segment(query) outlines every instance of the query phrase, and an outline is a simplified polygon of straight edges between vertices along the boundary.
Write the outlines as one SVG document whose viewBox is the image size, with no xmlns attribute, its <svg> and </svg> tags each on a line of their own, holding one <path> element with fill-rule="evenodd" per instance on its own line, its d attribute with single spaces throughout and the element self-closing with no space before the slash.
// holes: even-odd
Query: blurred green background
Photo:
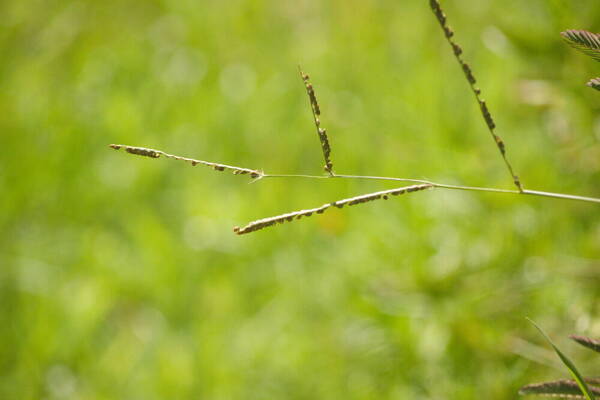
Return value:
<svg viewBox="0 0 600 400">
<path fill-rule="evenodd" d="M 394 186 L 366 181 L 276 179 L 247 184 L 250 179 L 166 159 L 152 160 L 109 150 L 109 142 L 145 146 L 181 155 L 280 173 L 322 173 L 322 159 L 304 89 L 296 71 L 299 62 L 312 77 L 330 136 L 334 165 L 339 173 L 425 178 L 441 182 L 511 188 L 511 183 L 465 81 L 425 0 L 394 1 L 384 0 L 71 1 L 11 0 L 0 3 L 0 363 L 0 399 L 514 399 L 520 385 L 569 375 L 524 316 L 535 319 L 586 374 L 599 374 L 597 361 L 565 338 L 570 333 L 600 337 L 600 206 L 549 199 L 435 190 L 342 210 L 239 237 L 231 229 L 252 220 Z M 600 197 L 600 95 L 583 84 L 599 74 L 598 64 L 562 43 L 559 32 L 572 27 L 600 32 L 600 4 L 597 0 L 447 1 L 442 3 L 488 102 L 514 166 L 527 188 Z"/>
</svg>

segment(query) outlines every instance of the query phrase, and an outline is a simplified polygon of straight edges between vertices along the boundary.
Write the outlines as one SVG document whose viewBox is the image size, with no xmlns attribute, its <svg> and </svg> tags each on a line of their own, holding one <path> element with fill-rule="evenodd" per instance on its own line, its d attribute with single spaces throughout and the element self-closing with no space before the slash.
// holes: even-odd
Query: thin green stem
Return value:
<svg viewBox="0 0 600 400">
<path fill-rule="evenodd" d="M 496 188 L 466 186 L 462 185 L 453 185 L 418 179 L 403 178 L 376 176 L 353 175 L 337 174 L 329 176 L 300 174 L 264 174 L 260 178 L 298 178 L 321 179 L 341 178 L 342 179 L 361 179 L 387 181 L 397 181 L 430 184 L 434 187 L 438 188 L 456 190 L 475 191 L 535 196 L 587 202 L 600 203 L 600 198 L 589 197 L 558 193 L 532 190 L 525 190 L 521 191 Z"/>
<path fill-rule="evenodd" d="M 479 191 L 499 193 L 516 194 L 522 194 L 517 190 L 513 190 L 494 188 L 478 187 L 474 187 L 458 185 L 451 185 L 434 183 L 432 184 L 436 187 L 450 189 L 460 190 L 473 191 Z"/>
<path fill-rule="evenodd" d="M 353 175 L 335 174 L 334 178 L 360 179 L 381 180 L 387 180 L 407 182 L 420 183 L 430 184 L 435 185 L 434 183 L 426 180 L 413 179 L 405 178 L 385 177 L 377 176 L 371 176 Z"/>
<path fill-rule="evenodd" d="M 289 174 L 267 174 L 262 171 L 212 162 L 173 155 L 159 150 L 125 145 L 111 144 L 110 147 L 116 150 L 123 148 L 131 154 L 153 158 L 158 158 L 162 156 L 169 158 L 183 161 L 195 165 L 200 164 L 208 166 L 218 171 L 229 170 L 238 175 L 249 175 L 252 179 L 251 184 L 265 178 L 294 178 L 327 179 L 337 178 L 344 179 L 363 179 L 384 181 L 396 181 L 426 184 L 434 187 L 446 189 L 500 193 L 516 194 L 572 200 L 587 202 L 600 203 L 600 198 L 596 198 L 566 194 L 522 189 L 518 190 L 509 190 L 496 188 L 478 187 L 445 184 L 419 179 L 375 176 L 355 175 L 335 174 L 332 170 L 328 170 L 329 175 Z"/>
<path fill-rule="evenodd" d="M 265 174 L 261 177 L 264 178 L 300 178 L 321 179 L 328 179 L 332 177 L 333 176 L 325 176 L 298 174 Z"/>
<path fill-rule="evenodd" d="M 596 198 L 566 194 L 547 192 L 531 190 L 524 190 L 522 194 L 529 195 L 547 197 L 564 199 L 600 203 L 600 199 Z"/>
</svg>

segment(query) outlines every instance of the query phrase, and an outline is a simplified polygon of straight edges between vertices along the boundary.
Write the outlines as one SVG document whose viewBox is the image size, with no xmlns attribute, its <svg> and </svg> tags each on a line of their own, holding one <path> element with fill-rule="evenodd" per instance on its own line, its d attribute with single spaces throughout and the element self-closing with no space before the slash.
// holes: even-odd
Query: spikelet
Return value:
<svg viewBox="0 0 600 400">
<path fill-rule="evenodd" d="M 495 132 L 496 126 L 486 103 L 481 97 L 481 90 L 476 86 L 476 79 L 470 66 L 463 60 L 461 56 L 463 52 L 462 48 L 453 40 L 454 32 L 447 24 L 447 18 L 437 0 L 430 0 L 430 6 L 440 25 L 448 42 L 453 50 L 453 53 L 463 72 L 479 105 L 481 114 L 500 153 L 512 177 L 514 183 L 520 192 L 523 192 L 523 188 L 519 178 L 514 172 L 512 167 L 507 158 L 505 145 L 501 138 Z"/>
<path fill-rule="evenodd" d="M 519 395 L 541 395 L 564 398 L 579 399 L 585 399 L 584 395 L 581 391 L 576 381 L 570 379 L 568 380 L 559 380 L 534 384 L 530 384 L 523 387 L 519 390 Z M 588 385 L 591 392 L 595 395 L 600 395 L 600 388 L 591 384 L 600 384 L 600 379 L 589 378 L 585 378 L 585 380 Z"/>
<path fill-rule="evenodd" d="M 600 77 L 592 79 L 586 83 L 586 85 L 600 91 Z"/>
<path fill-rule="evenodd" d="M 259 171 L 251 169 L 234 166 L 194 159 L 169 154 L 162 151 L 147 148 L 116 144 L 111 144 L 108 146 L 116 150 L 124 148 L 127 153 L 154 158 L 162 156 L 190 163 L 193 166 L 200 164 L 210 167 L 217 171 L 223 171 L 227 170 L 232 171 L 233 174 L 238 175 L 248 175 L 253 179 L 261 178 L 264 174 Z"/>
<path fill-rule="evenodd" d="M 598 340 L 587 337 L 575 335 L 571 335 L 568 337 L 581 345 L 593 350 L 597 352 L 600 352 L 600 340 Z"/>
<path fill-rule="evenodd" d="M 561 35 L 566 42 L 571 46 L 596 60 L 596 61 L 600 61 L 600 34 L 593 33 L 585 30 L 568 30 L 560 33 Z"/>
<path fill-rule="evenodd" d="M 326 129 L 321 128 L 320 120 L 319 117 L 321 113 L 314 89 L 309 80 L 310 79 L 309 75 L 304 73 L 299 66 L 299 72 L 305 86 L 310 103 L 314 121 L 321 146 L 325 162 L 324 169 L 331 175 L 333 175 L 333 167 L 330 156 L 331 152 L 331 148 L 329 142 Z"/>
<path fill-rule="evenodd" d="M 296 211 L 254 221 L 241 228 L 236 226 L 233 230 L 238 235 L 249 233 L 278 224 L 289 222 L 316 214 L 321 214 L 331 207 L 343 208 L 346 205 L 351 206 L 381 199 L 386 200 L 391 196 L 395 196 L 407 193 L 424 190 L 434 186 L 431 184 L 420 184 L 366 194 L 325 204 L 319 207 L 310 209 Z"/>
</svg>

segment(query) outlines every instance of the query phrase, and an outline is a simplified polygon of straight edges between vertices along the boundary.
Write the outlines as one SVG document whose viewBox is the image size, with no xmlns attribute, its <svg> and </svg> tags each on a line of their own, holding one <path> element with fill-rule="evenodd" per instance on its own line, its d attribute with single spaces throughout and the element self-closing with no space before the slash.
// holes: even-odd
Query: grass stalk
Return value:
<svg viewBox="0 0 600 400">
<path fill-rule="evenodd" d="M 303 72 L 300 66 L 298 66 L 299 72 L 307 93 L 311 107 L 311 110 L 314 122 L 319 139 L 325 163 L 324 169 L 330 176 L 334 175 L 332 162 L 330 157 L 331 149 L 326 129 L 321 127 L 320 116 L 321 112 L 315 93 L 313 85 L 309 82 L 310 76 Z"/>
<path fill-rule="evenodd" d="M 234 231 L 238 234 L 243 234 L 253 232 L 280 223 L 293 221 L 315 213 L 320 214 L 332 206 L 341 207 L 346 204 L 353 205 L 383 198 L 387 199 L 389 195 L 396 195 L 426 189 L 443 189 L 523 195 L 569 200 L 600 204 L 600 198 L 525 189 L 513 169 L 507 158 L 505 144 L 495 132 L 496 125 L 490 113 L 486 102 L 481 96 L 481 91 L 476 85 L 476 80 L 470 67 L 462 58 L 462 49 L 453 39 L 454 33 L 448 25 L 446 16 L 437 0 L 430 0 L 430 6 L 440 25 L 457 61 L 461 68 L 477 101 L 482 116 L 512 178 L 517 190 L 510 190 L 498 188 L 466 186 L 441 183 L 420 179 L 358 175 L 336 174 L 333 170 L 333 164 L 331 160 L 331 148 L 326 130 L 322 128 L 320 120 L 321 110 L 316 97 L 313 85 L 310 83 L 309 76 L 298 67 L 300 75 L 306 90 L 325 163 L 324 169 L 328 175 L 286 174 L 268 174 L 258 170 L 178 156 L 167 153 L 160 150 L 111 143 L 110 147 L 116 150 L 122 149 L 131 154 L 153 158 L 166 157 L 186 162 L 194 166 L 199 164 L 207 166 L 218 171 L 228 170 L 237 175 L 249 175 L 254 182 L 263 178 L 293 178 L 326 179 L 332 178 L 345 179 L 366 179 L 371 180 L 409 182 L 416 185 L 389 190 L 371 193 L 326 204 L 320 207 L 283 214 L 254 221 L 243 227 L 235 227 Z M 575 39 L 588 40 L 584 44 L 589 45 L 588 35 L 582 38 L 578 35 Z M 594 46 L 599 43 L 593 42 Z"/>
<path fill-rule="evenodd" d="M 463 51 L 453 38 L 454 32 L 447 23 L 447 18 L 440 5 L 438 0 L 430 0 L 430 6 L 440 25 L 448 42 L 452 48 L 454 56 L 461 68 L 479 106 L 482 116 L 491 135 L 513 180 L 513 182 L 520 192 L 524 191 L 522 184 L 519 178 L 515 173 L 512 166 L 508 160 L 506 153 L 506 148 L 504 143 L 500 136 L 496 134 L 495 130 L 496 126 L 489 110 L 486 102 L 481 96 L 481 89 L 476 86 L 476 80 L 470 66 L 463 60 L 462 55 Z"/>
</svg>

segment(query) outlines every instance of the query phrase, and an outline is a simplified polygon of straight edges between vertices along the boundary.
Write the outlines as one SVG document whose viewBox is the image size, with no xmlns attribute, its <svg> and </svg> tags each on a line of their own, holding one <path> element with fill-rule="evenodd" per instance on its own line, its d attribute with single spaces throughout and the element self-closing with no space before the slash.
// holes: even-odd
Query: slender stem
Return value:
<svg viewBox="0 0 600 400">
<path fill-rule="evenodd" d="M 450 189 L 462 190 L 473 191 L 479 191 L 499 193 L 516 194 L 522 194 L 517 190 L 511 190 L 495 188 L 475 187 L 456 185 L 451 185 L 434 183 L 432 184 L 436 187 Z"/>
<path fill-rule="evenodd" d="M 426 180 L 403 178 L 376 176 L 353 175 L 337 174 L 331 176 L 296 174 L 264 174 L 260 178 L 299 178 L 322 179 L 340 178 L 343 179 L 360 179 L 410 182 L 428 184 L 438 188 L 455 190 L 476 191 L 522 195 L 526 195 L 544 197 L 581 201 L 587 202 L 600 203 L 600 198 L 589 197 L 558 193 L 530 190 L 523 190 L 522 192 L 518 190 L 510 190 L 497 188 L 477 187 L 439 183 Z"/>
<path fill-rule="evenodd" d="M 435 183 L 426 180 L 422 180 L 405 178 L 386 177 L 376 176 L 370 176 L 352 175 L 336 174 L 333 178 L 337 178 L 360 179 L 383 180 L 401 181 L 406 182 L 422 183 L 436 185 Z"/>
<path fill-rule="evenodd" d="M 476 187 L 438 183 L 426 180 L 405 178 L 374 176 L 337 174 L 330 170 L 326 171 L 331 175 L 285 174 L 268 174 L 257 170 L 200 160 L 193 159 L 174 155 L 158 150 L 146 148 L 123 145 L 111 144 L 110 147 L 116 150 L 123 148 L 129 153 L 152 158 L 158 158 L 162 156 L 191 163 L 193 165 L 202 164 L 219 171 L 230 170 L 235 174 L 248 174 L 252 179 L 251 184 L 265 178 L 295 178 L 328 179 L 336 178 L 347 179 L 359 179 L 395 181 L 408 182 L 424 184 L 439 188 L 458 190 L 476 191 L 525 195 L 545 197 L 588 202 L 600 203 L 600 198 L 596 198 L 566 194 L 522 189 L 518 190 L 509 190 L 496 188 Z"/>
<path fill-rule="evenodd" d="M 524 190 L 522 194 L 546 197 L 565 199 L 582 201 L 600 203 L 600 199 L 596 198 L 566 194 L 547 192 L 531 190 Z"/>
<path fill-rule="evenodd" d="M 332 177 L 333 176 L 320 176 L 316 175 L 294 174 L 265 174 L 261 177 L 264 178 L 300 178 L 321 179 L 328 179 Z"/>
</svg>

